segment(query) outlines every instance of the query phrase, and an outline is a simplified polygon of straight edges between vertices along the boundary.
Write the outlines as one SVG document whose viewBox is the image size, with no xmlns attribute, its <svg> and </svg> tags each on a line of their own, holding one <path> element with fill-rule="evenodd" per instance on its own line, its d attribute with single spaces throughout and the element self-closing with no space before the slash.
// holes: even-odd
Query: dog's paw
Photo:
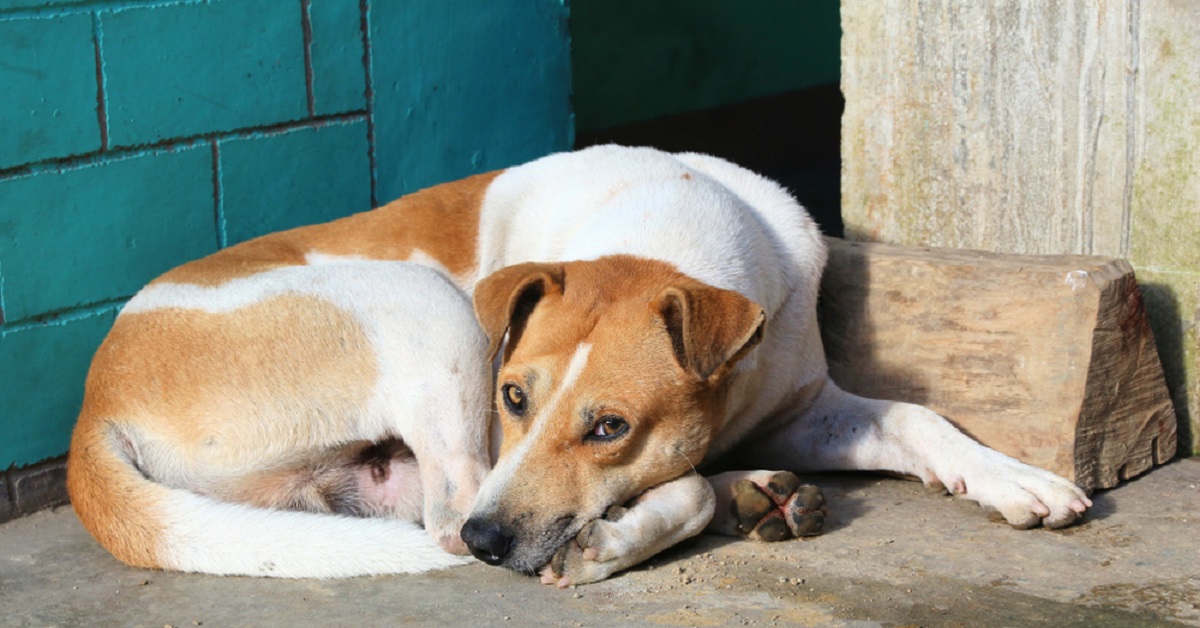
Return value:
<svg viewBox="0 0 1200 628">
<path fill-rule="evenodd" d="M 458 530 L 453 532 L 448 532 L 434 533 L 433 537 L 440 547 L 451 554 L 467 556 L 471 553 L 469 548 L 462 539 L 460 534 L 461 526 L 459 526 Z"/>
<path fill-rule="evenodd" d="M 626 552 L 619 529 L 615 522 L 625 511 L 622 507 L 609 508 L 604 518 L 591 521 L 571 540 L 564 544 L 553 557 L 549 565 L 543 568 L 540 575 L 542 583 L 555 585 L 560 588 L 597 582 L 608 578 L 626 566 L 619 560 Z"/>
<path fill-rule="evenodd" d="M 447 552 L 459 555 L 469 555 L 470 551 L 461 537 L 461 531 L 466 519 L 465 515 L 454 510 L 443 508 L 433 509 L 430 514 L 426 516 L 424 524 L 429 535 Z"/>
<path fill-rule="evenodd" d="M 1047 528 L 1062 528 L 1078 523 L 1092 504 L 1084 491 L 1071 482 L 1052 473 L 1020 462 L 992 450 L 981 463 L 960 474 L 942 474 L 942 478 L 930 473 L 924 479 L 927 486 L 975 501 L 987 510 L 995 512 L 1015 528 L 1026 529 L 1041 525 Z"/>
<path fill-rule="evenodd" d="M 793 473 L 782 471 L 771 474 L 765 481 L 739 480 L 732 487 L 733 494 L 730 509 L 740 534 L 757 541 L 775 542 L 797 537 L 819 535 L 822 530 L 826 514 L 826 503 L 821 489 L 812 485 L 803 485 L 798 477 Z"/>
</svg>

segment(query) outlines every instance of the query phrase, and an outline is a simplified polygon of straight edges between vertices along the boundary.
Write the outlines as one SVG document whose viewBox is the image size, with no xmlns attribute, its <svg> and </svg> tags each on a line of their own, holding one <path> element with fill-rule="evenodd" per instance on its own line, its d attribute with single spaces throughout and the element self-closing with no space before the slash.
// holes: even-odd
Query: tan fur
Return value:
<svg viewBox="0 0 1200 628">
<path fill-rule="evenodd" d="M 222 418 L 236 416 L 247 403 L 272 410 L 272 421 L 255 426 L 254 438 L 280 443 L 287 452 L 309 448 L 318 443 L 294 442 L 301 434 L 313 434 L 313 421 L 341 421 L 323 425 L 315 432 L 344 433 L 350 426 L 349 417 L 369 393 L 376 375 L 371 346 L 350 316 L 322 300 L 300 296 L 275 297 L 240 309 L 237 316 L 191 310 L 167 309 L 133 314 L 122 318 L 96 356 L 93 369 L 98 375 L 88 395 L 108 408 L 107 417 L 146 416 L 151 434 L 161 426 L 160 416 L 174 417 L 169 428 L 174 444 L 186 450 L 186 460 L 208 460 L 224 468 L 261 465 L 262 445 Z M 137 334 L 137 341 L 124 343 L 125 333 Z M 298 341 L 281 345 L 280 338 L 291 338 Z M 309 410 L 303 414 L 295 412 L 298 407 Z"/>
<path fill-rule="evenodd" d="M 128 464 L 115 455 L 109 443 L 111 436 L 85 397 L 83 416 L 90 418 L 81 421 L 74 430 L 68 461 L 67 485 L 73 508 L 91 534 L 119 560 L 136 567 L 159 568 L 163 566 L 159 556 L 164 526 L 158 504 L 158 491 L 147 492 L 144 483 L 128 472 Z"/>
<path fill-rule="evenodd" d="M 68 464 L 68 484 L 74 507 L 83 524 L 121 560 L 137 566 L 162 567 L 154 551 L 162 526 L 155 515 L 156 505 L 138 499 L 151 490 L 128 475 L 129 466 L 112 453 L 123 430 L 131 430 L 145 440 L 171 450 L 171 459 L 195 465 L 172 470 L 181 478 L 224 477 L 203 487 L 205 493 L 230 501 L 282 507 L 301 499 L 310 486 L 295 481 L 304 468 L 330 465 L 349 454 L 324 444 L 352 439 L 355 410 L 367 397 L 376 374 L 370 345 L 349 316 L 327 303 L 310 297 L 288 296 L 266 300 L 240 309 L 237 317 L 176 308 L 121 315 L 94 358 Z M 269 408 L 270 418 L 248 426 L 226 419 L 240 415 L 244 407 Z M 303 340 L 282 344 L 280 338 Z"/>
<path fill-rule="evenodd" d="M 649 488 L 690 471 L 703 456 L 722 416 L 725 390 L 723 375 L 746 352 L 762 322 L 762 310 L 738 294 L 711 288 L 685 276 L 664 262 L 616 255 L 596 261 L 559 264 L 524 264 L 499 271 L 478 285 L 475 296 L 477 313 L 492 339 L 509 334 L 508 354 L 496 380 L 498 396 L 506 383 L 516 383 L 526 391 L 529 407 L 525 419 L 501 411 L 505 433 L 500 456 L 506 456 L 529 435 L 532 422 L 559 384 L 552 379 L 566 371 L 572 348 L 584 343 L 591 345 L 588 366 L 577 381 L 558 401 L 551 423 L 524 457 L 529 462 L 514 473 L 501 506 L 510 520 L 525 512 L 545 520 L 522 520 L 522 525 L 552 527 L 546 520 L 567 516 L 597 518 L 613 503 L 622 503 Z M 588 442 L 585 436 L 595 419 L 607 414 L 618 414 L 630 423 L 629 436 L 609 443 Z"/>
<path fill-rule="evenodd" d="M 488 186 L 502 171 L 495 171 L 432 187 L 405 196 L 379 208 L 327 223 L 308 226 L 271 234 L 232 246 L 204 258 L 182 265 L 157 278 L 154 282 L 188 283 L 211 286 L 279 267 L 305 263 L 305 256 L 313 252 L 384 260 L 408 260 L 417 250 L 435 260 L 461 281 L 476 268 L 475 252 L 479 221 L 479 210 Z"/>
</svg>

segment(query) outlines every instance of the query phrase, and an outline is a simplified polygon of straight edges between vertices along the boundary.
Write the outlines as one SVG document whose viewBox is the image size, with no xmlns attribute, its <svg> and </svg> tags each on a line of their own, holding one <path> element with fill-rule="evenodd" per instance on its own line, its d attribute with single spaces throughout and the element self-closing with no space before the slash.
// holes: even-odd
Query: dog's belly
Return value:
<svg viewBox="0 0 1200 628">
<path fill-rule="evenodd" d="M 383 516 L 416 521 L 421 521 L 423 496 L 418 462 L 410 449 L 400 439 L 389 439 L 379 442 L 355 442 L 336 448 L 312 452 L 278 468 L 254 471 L 237 478 L 200 478 L 201 491 L 224 500 L 275 509 L 335 513 L 360 517 Z"/>
</svg>

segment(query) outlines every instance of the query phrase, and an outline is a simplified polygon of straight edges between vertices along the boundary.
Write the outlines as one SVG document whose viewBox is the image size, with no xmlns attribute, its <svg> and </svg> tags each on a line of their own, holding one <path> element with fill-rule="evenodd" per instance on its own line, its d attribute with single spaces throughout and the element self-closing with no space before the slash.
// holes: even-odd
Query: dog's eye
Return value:
<svg viewBox="0 0 1200 628">
<path fill-rule="evenodd" d="M 518 386 L 514 384 L 505 384 L 502 389 L 502 395 L 505 405 L 509 412 L 515 415 L 520 416 L 524 415 L 526 408 L 526 399 L 524 391 Z"/>
<path fill-rule="evenodd" d="M 625 434 L 629 430 L 629 425 L 627 421 L 619 416 L 613 415 L 607 415 L 600 418 L 593 426 L 588 435 L 589 440 L 606 442 L 614 440 Z"/>
</svg>

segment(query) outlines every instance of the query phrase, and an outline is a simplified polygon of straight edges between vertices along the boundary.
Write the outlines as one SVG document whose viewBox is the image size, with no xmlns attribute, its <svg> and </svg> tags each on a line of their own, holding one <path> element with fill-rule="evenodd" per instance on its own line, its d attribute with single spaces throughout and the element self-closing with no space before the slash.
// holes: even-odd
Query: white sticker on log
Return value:
<svg viewBox="0 0 1200 628">
<path fill-rule="evenodd" d="M 1074 270 L 1066 273 L 1066 283 L 1070 286 L 1073 291 L 1077 291 L 1086 287 L 1088 283 L 1089 276 L 1087 271 L 1081 270 Z"/>
</svg>

